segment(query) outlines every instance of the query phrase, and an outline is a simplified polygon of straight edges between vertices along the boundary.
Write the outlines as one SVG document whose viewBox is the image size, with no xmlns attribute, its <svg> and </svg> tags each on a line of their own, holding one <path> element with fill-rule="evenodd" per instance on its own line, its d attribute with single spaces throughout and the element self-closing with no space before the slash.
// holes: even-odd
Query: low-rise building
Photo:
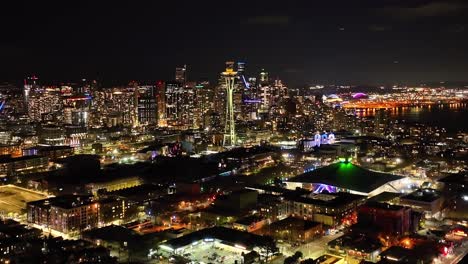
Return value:
<svg viewBox="0 0 468 264">
<path fill-rule="evenodd" d="M 326 194 L 325 193 L 319 194 L 313 193 L 298 195 L 293 194 L 285 196 L 285 200 L 289 202 L 290 214 L 294 216 L 300 217 L 329 226 L 334 227 L 343 224 L 353 224 L 352 216 L 356 211 L 358 206 L 365 202 L 364 196 L 341 192 Z"/>
<path fill-rule="evenodd" d="M 100 190 L 105 190 L 108 192 L 116 191 L 124 189 L 129 188 L 135 187 L 143 184 L 143 182 L 141 178 L 136 176 L 132 176 L 128 177 L 116 178 L 104 179 L 88 183 L 85 187 L 90 193 L 95 194 Z"/>
<path fill-rule="evenodd" d="M 33 156 L 13 157 L 9 155 L 4 156 L 0 156 L 0 177 L 20 175 L 26 173 L 43 169 L 47 168 L 48 164 L 48 158 L 39 156 Z"/>
<path fill-rule="evenodd" d="M 266 224 L 267 220 L 264 218 L 260 216 L 256 215 L 252 215 L 239 219 L 233 223 L 233 228 L 239 230 L 248 232 L 252 232 L 261 228 Z"/>
<path fill-rule="evenodd" d="M 74 151 L 74 148 L 70 146 L 33 146 L 35 147 L 31 147 L 23 149 L 22 152 L 23 156 L 31 156 L 35 155 L 47 157 L 51 160 L 56 160 L 60 158 L 64 158 L 73 155 Z"/>
<path fill-rule="evenodd" d="M 99 222 L 100 226 L 105 225 L 112 223 L 122 224 L 130 221 L 137 217 L 139 211 L 139 207 L 137 203 L 122 197 L 107 197 L 99 200 Z"/>
<path fill-rule="evenodd" d="M 359 208 L 358 213 L 358 225 L 364 228 L 372 227 L 385 234 L 399 236 L 416 231 L 418 223 L 414 223 L 412 215 L 413 216 L 411 208 L 396 205 L 392 205 L 385 203 L 369 202 Z"/>
<path fill-rule="evenodd" d="M 264 227 L 256 232 L 254 233 L 265 235 L 269 235 L 273 237 L 278 240 L 294 242 L 298 241 L 305 242 L 309 241 L 319 236 L 323 233 L 323 224 L 315 222 L 293 217 L 288 217 L 288 218 L 275 222 L 269 225 Z"/>
<path fill-rule="evenodd" d="M 420 189 L 404 196 L 400 197 L 400 204 L 403 205 L 412 207 L 414 210 L 425 213 L 426 215 L 431 217 L 437 215 L 443 209 L 444 199 L 440 192 L 436 190 L 432 189 Z"/>
<path fill-rule="evenodd" d="M 66 234 L 76 232 L 81 232 L 82 230 L 94 228 L 98 226 L 99 210 L 99 204 L 94 200 L 92 196 L 70 195 L 65 195 L 27 203 L 27 219 L 28 223 L 34 224 L 55 230 Z"/>
<path fill-rule="evenodd" d="M 345 235 L 338 238 L 327 243 L 328 249 L 332 253 L 343 256 L 349 256 L 355 258 L 369 261 L 376 262 L 381 251 L 382 245 L 378 240 L 369 237 L 364 235 L 358 234 L 351 234 L 349 235 Z"/>
</svg>

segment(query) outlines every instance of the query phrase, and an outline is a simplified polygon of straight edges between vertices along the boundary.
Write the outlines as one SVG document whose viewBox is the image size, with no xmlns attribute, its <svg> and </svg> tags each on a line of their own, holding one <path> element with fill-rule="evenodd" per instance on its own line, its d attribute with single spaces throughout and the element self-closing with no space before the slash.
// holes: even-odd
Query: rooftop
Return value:
<svg viewBox="0 0 468 264">
<path fill-rule="evenodd" d="M 0 163 L 6 163 L 20 161 L 26 160 L 30 160 L 39 158 L 43 158 L 40 156 L 33 155 L 29 156 L 13 157 L 12 157 L 9 155 L 4 155 L 0 156 Z"/>
<path fill-rule="evenodd" d="M 337 246 L 347 249 L 351 249 L 356 251 L 367 252 L 367 253 L 372 252 L 382 247 L 381 243 L 377 240 L 375 240 L 367 236 L 359 234 L 358 235 L 354 234 L 345 235 L 338 238 L 327 243 L 328 246 L 333 248 Z"/>
<path fill-rule="evenodd" d="M 260 216 L 256 215 L 252 215 L 240 219 L 235 222 L 236 223 L 242 225 L 250 225 L 254 223 L 259 222 L 263 220 L 264 220 L 264 218 Z"/>
<path fill-rule="evenodd" d="M 439 191 L 432 189 L 420 189 L 413 192 L 411 193 L 401 197 L 401 199 L 417 201 L 424 202 L 432 202 L 440 198 L 441 196 Z"/>
<path fill-rule="evenodd" d="M 28 147 L 30 148 L 26 148 L 23 150 L 28 150 L 35 149 L 43 151 L 53 151 L 58 150 L 73 149 L 73 147 L 69 146 L 43 146 L 37 145 L 39 146 Z"/>
<path fill-rule="evenodd" d="M 302 192 L 296 193 L 298 194 L 293 193 L 285 195 L 285 199 L 307 204 L 310 204 L 335 208 L 365 199 L 365 196 L 358 195 L 344 192 L 340 192 L 328 194 L 323 193 L 319 194 L 311 193 L 307 195 L 302 194 Z"/>
<path fill-rule="evenodd" d="M 367 207 L 367 208 L 382 209 L 390 211 L 398 211 L 405 208 L 404 206 L 388 204 L 389 203 L 383 203 L 372 201 L 367 202 L 362 208 Z"/>
<path fill-rule="evenodd" d="M 82 206 L 85 205 L 91 204 L 93 203 L 92 196 L 84 195 L 61 195 L 63 196 L 59 196 L 41 200 L 30 202 L 29 201 L 28 205 L 32 205 L 44 208 L 49 208 L 52 206 L 61 208 L 65 209 L 69 209 Z"/>
<path fill-rule="evenodd" d="M 313 183 L 320 184 L 324 184 L 365 193 L 368 193 L 390 182 L 404 178 L 403 177 L 391 174 L 383 173 L 369 170 L 353 164 L 351 163 L 335 163 L 300 175 L 291 179 L 290 182 Z"/>
<path fill-rule="evenodd" d="M 278 229 L 290 229 L 294 227 L 295 228 L 300 228 L 304 230 L 308 230 L 317 226 L 321 225 L 321 223 L 305 220 L 301 218 L 289 217 L 279 221 L 274 222 L 267 228 Z"/>
<path fill-rule="evenodd" d="M 216 239 L 235 244 L 247 246 L 253 246 L 261 244 L 265 242 L 265 237 L 246 232 L 241 231 L 223 227 L 213 227 L 191 233 L 187 235 L 167 241 L 163 245 L 170 248 L 175 249 L 186 246 L 195 242 L 205 239 Z"/>
<path fill-rule="evenodd" d="M 92 239 L 98 239 L 108 241 L 113 241 L 120 242 L 133 240 L 137 240 L 140 236 L 134 231 L 121 226 L 112 225 L 110 226 L 104 227 L 96 229 L 85 231 L 81 236 Z"/>
<path fill-rule="evenodd" d="M 370 201 L 382 203 L 380 202 L 388 202 L 392 200 L 401 196 L 401 194 L 399 193 L 385 192 L 383 192 L 379 194 L 368 199 Z"/>
<path fill-rule="evenodd" d="M 468 186 L 468 172 L 459 172 L 461 173 L 451 174 L 437 181 L 450 184 L 467 184 Z"/>
</svg>

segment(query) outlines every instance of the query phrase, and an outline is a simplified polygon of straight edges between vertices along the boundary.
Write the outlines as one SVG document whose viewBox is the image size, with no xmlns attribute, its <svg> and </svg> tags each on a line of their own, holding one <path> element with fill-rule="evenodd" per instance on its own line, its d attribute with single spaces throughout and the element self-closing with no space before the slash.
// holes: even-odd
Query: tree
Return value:
<svg viewBox="0 0 468 264">
<path fill-rule="evenodd" d="M 302 258 L 303 257 L 303 253 L 300 251 L 296 251 L 294 255 L 292 256 L 294 257 L 298 260 Z"/>
<path fill-rule="evenodd" d="M 283 263 L 284 264 L 293 264 L 297 263 L 297 259 L 296 259 L 292 256 L 290 256 L 286 258 L 285 259 Z"/>
<path fill-rule="evenodd" d="M 299 262 L 299 260 L 303 257 L 303 253 L 300 251 L 296 251 L 295 254 L 289 257 L 288 257 L 284 260 L 284 264 L 294 264 Z"/>
<path fill-rule="evenodd" d="M 279 250 L 276 244 L 276 241 L 270 236 L 263 236 L 263 238 L 260 244 L 258 245 L 265 254 L 265 262 L 268 262 L 269 260 L 270 255 L 272 255 L 278 252 Z"/>
</svg>

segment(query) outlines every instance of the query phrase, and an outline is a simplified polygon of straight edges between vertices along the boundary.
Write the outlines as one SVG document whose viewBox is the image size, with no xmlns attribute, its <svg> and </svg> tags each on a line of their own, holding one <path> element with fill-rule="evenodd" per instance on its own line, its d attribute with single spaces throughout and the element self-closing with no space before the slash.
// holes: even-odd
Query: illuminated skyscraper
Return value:
<svg viewBox="0 0 468 264">
<path fill-rule="evenodd" d="M 178 67 L 176 68 L 175 77 L 175 81 L 178 82 L 184 86 L 187 80 L 186 76 L 186 72 L 187 68 L 185 64 L 183 67 Z"/>
<path fill-rule="evenodd" d="M 23 92 L 24 100 L 27 112 L 29 109 L 28 107 L 31 91 L 34 91 L 38 84 L 38 78 L 35 76 L 31 76 L 33 77 L 28 77 L 25 79 L 24 80 L 24 88 Z"/>
<path fill-rule="evenodd" d="M 235 146 L 237 142 L 236 135 L 235 127 L 234 110 L 233 93 L 235 85 L 235 81 L 237 77 L 237 72 L 234 71 L 234 62 L 226 62 L 226 71 L 222 72 L 222 76 L 225 80 L 226 98 L 226 113 L 224 134 L 223 141 L 223 146 Z"/>
<path fill-rule="evenodd" d="M 267 73 L 264 69 L 260 72 L 259 85 L 259 95 L 262 101 L 260 112 L 266 113 L 269 111 L 272 94 L 272 90 L 269 83 L 269 78 L 268 71 Z"/>
<path fill-rule="evenodd" d="M 138 115 L 138 122 L 141 124 L 145 124 L 152 125 L 157 124 L 157 105 L 155 87 L 151 85 L 139 87 L 138 96 L 138 101 L 137 105 L 138 109 L 137 113 Z"/>
<path fill-rule="evenodd" d="M 183 88 L 179 82 L 166 82 L 165 87 L 165 102 L 166 114 L 165 114 L 168 125 L 174 125 L 178 122 L 180 114 L 181 100 L 182 100 Z"/>
<path fill-rule="evenodd" d="M 262 71 L 260 73 L 260 83 L 263 84 L 268 84 L 269 78 L 268 72 L 266 72 L 263 68 Z"/>
<path fill-rule="evenodd" d="M 166 126 L 167 125 L 166 118 L 166 106 L 165 87 L 165 82 L 161 81 L 158 81 L 156 85 L 156 97 L 157 101 L 158 117 L 157 116 L 158 121 L 158 125 L 162 126 Z"/>
<path fill-rule="evenodd" d="M 237 65 L 237 72 L 239 76 L 243 76 L 245 73 L 245 62 L 238 62 Z"/>
</svg>

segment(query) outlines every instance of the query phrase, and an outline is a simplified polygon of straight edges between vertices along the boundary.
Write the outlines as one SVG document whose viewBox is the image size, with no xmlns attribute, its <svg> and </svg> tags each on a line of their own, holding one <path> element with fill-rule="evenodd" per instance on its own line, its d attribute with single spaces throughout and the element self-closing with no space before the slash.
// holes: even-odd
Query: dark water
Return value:
<svg viewBox="0 0 468 264">
<path fill-rule="evenodd" d="M 446 129 L 448 133 L 468 132 L 468 103 L 460 103 L 456 104 L 435 105 L 420 107 L 403 107 L 387 110 L 392 118 L 400 120 L 405 120 L 406 122 L 427 124 L 427 125 L 440 127 Z M 368 112 L 361 112 L 360 115 L 365 116 L 370 116 L 375 115 L 375 110 L 371 110 Z"/>
<path fill-rule="evenodd" d="M 468 104 L 464 103 L 459 103 L 457 104 L 437 105 L 421 107 L 398 108 L 390 112 L 390 114 L 393 118 L 410 122 L 415 122 L 445 128 L 449 133 L 464 132 L 468 132 Z"/>
</svg>

